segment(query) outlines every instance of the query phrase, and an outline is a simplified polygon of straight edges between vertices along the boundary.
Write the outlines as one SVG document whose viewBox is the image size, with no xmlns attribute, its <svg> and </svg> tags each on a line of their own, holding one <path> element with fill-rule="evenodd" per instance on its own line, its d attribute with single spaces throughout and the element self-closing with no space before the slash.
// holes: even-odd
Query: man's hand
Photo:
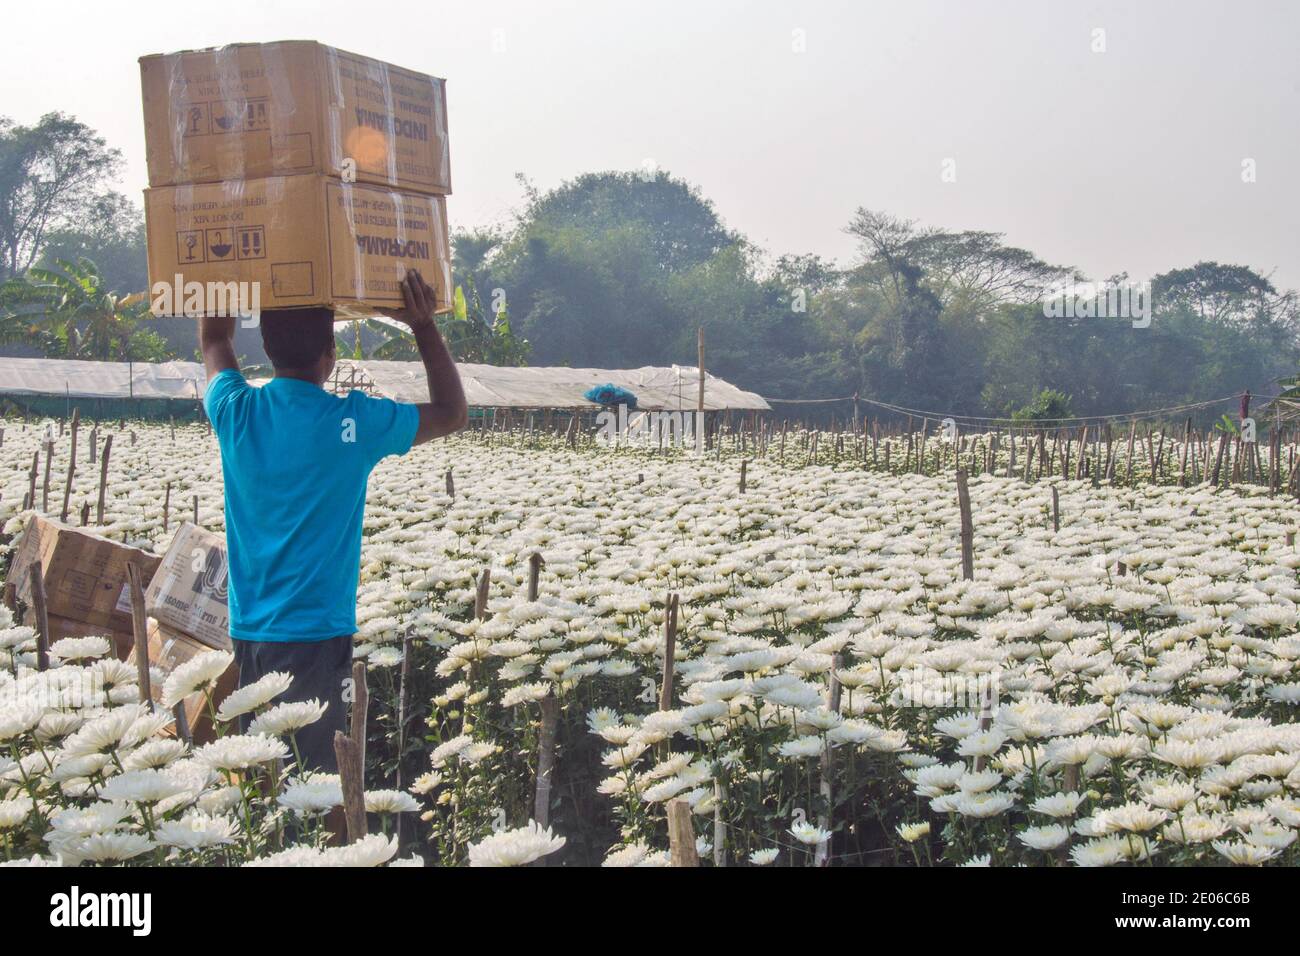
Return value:
<svg viewBox="0 0 1300 956">
<path fill-rule="evenodd" d="M 393 313 L 392 317 L 407 324 L 414 333 L 434 323 L 433 316 L 437 306 L 435 290 L 426 282 L 417 270 L 409 269 L 400 284 L 405 307 Z"/>
<path fill-rule="evenodd" d="M 400 284 L 406 308 L 392 315 L 411 327 L 426 373 L 431 401 L 419 404 L 419 423 L 414 443 L 419 444 L 464 428 L 467 422 L 466 401 L 457 369 L 433 318 L 436 307 L 436 295 L 417 270 L 409 270 Z"/>
<path fill-rule="evenodd" d="M 235 318 L 230 316 L 219 317 L 205 316 L 199 319 L 199 341 L 207 375 L 210 379 L 222 371 L 229 369 L 238 369 L 238 361 L 232 344 L 235 330 Z"/>
</svg>

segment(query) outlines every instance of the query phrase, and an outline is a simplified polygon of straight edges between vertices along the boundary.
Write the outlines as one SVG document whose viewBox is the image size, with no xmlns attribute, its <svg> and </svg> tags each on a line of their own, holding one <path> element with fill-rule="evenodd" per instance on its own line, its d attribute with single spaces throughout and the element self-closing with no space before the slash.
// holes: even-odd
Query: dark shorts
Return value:
<svg viewBox="0 0 1300 956">
<path fill-rule="evenodd" d="M 270 704 L 317 699 L 328 707 L 321 719 L 297 731 L 294 738 L 305 769 L 333 773 L 337 771 L 337 762 L 333 744 L 335 731 L 347 732 L 347 704 L 344 698 L 351 679 L 353 639 L 350 635 L 309 642 L 262 642 L 233 639 L 235 662 L 239 672 L 239 687 L 251 684 L 270 672 L 287 672 L 294 678 L 290 688 Z M 241 731 L 246 731 L 252 714 L 241 717 Z"/>
</svg>

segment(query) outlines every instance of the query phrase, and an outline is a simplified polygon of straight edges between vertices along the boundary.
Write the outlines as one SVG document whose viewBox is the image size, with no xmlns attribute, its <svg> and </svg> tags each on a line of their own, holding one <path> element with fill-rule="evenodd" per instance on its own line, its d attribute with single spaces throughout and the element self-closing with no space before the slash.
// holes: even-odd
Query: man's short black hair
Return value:
<svg viewBox="0 0 1300 956">
<path fill-rule="evenodd" d="M 260 323 L 264 348 L 275 369 L 301 370 L 312 368 L 334 343 L 333 314 L 331 309 L 322 307 L 269 310 L 262 313 Z"/>
</svg>

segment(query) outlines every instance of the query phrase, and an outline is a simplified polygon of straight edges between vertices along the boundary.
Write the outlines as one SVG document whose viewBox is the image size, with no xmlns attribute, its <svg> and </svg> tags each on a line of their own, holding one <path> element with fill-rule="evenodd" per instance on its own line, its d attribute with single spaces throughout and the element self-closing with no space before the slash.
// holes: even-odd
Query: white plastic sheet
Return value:
<svg viewBox="0 0 1300 956">
<path fill-rule="evenodd" d="M 53 395 L 81 398 L 124 399 L 201 399 L 204 392 L 205 372 L 202 365 L 194 362 L 138 363 L 106 362 L 33 358 L 0 358 L 0 394 Z"/>
<path fill-rule="evenodd" d="M 460 362 L 458 368 L 470 407 L 559 408 L 592 407 L 583 395 L 594 386 L 613 383 L 634 393 L 640 410 L 696 410 L 698 399 L 698 370 L 694 367 L 646 367 L 620 370 L 610 369 L 551 367 L 502 367 Z M 351 362 L 373 382 L 375 393 L 406 401 L 428 401 L 428 392 L 424 368 L 419 362 L 363 361 Z M 710 411 L 727 409 L 746 410 L 769 410 L 768 404 L 758 395 L 738 388 L 706 372 L 704 409 Z"/>
<path fill-rule="evenodd" d="M 653 410 L 695 410 L 698 398 L 698 373 L 696 367 L 647 367 L 625 370 L 553 367 L 499 367 L 470 363 L 457 364 L 470 407 L 559 408 L 591 407 L 583 394 L 595 385 L 614 384 L 635 394 L 639 408 Z M 26 358 L 0 358 L 0 394 L 53 395 L 79 398 L 196 400 L 203 397 L 206 377 L 202 365 L 192 362 L 128 363 Z M 373 393 L 412 403 L 429 400 L 424 368 L 420 362 L 340 360 L 337 381 L 345 385 L 350 379 L 371 384 Z M 704 410 L 769 410 L 769 406 L 761 397 L 706 373 Z"/>
</svg>

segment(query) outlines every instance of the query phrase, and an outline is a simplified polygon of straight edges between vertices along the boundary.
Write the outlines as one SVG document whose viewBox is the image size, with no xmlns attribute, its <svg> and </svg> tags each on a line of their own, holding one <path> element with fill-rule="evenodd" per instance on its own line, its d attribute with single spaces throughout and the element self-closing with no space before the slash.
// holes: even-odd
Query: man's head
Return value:
<svg viewBox="0 0 1300 956">
<path fill-rule="evenodd" d="M 305 379 L 322 385 L 329 377 L 335 364 L 335 346 L 332 309 L 321 307 L 268 310 L 262 313 L 260 323 L 264 348 L 278 375 Z"/>
</svg>

